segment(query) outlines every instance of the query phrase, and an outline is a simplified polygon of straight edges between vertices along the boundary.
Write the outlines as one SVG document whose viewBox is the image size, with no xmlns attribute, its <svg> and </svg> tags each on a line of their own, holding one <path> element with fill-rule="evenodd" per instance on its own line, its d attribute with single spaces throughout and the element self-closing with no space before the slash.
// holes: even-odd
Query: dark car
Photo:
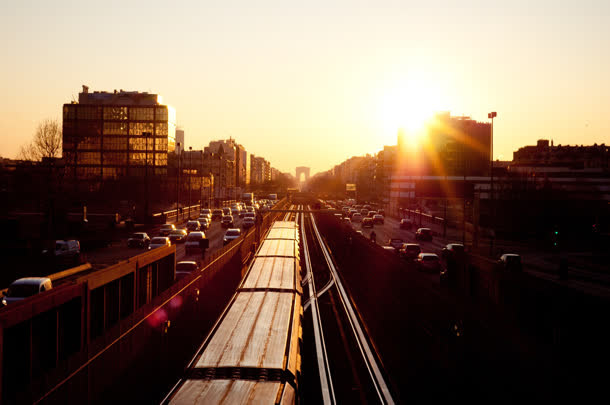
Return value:
<svg viewBox="0 0 610 405">
<path fill-rule="evenodd" d="M 408 219 L 404 218 L 402 219 L 401 220 L 399 226 L 400 229 L 410 229 L 413 227 L 413 223 L 411 219 Z"/>
<path fill-rule="evenodd" d="M 131 235 L 127 242 L 127 246 L 130 247 L 135 247 L 146 248 L 149 246 L 150 242 L 150 238 L 147 234 L 147 233 L 142 232 L 138 232 Z"/>
<path fill-rule="evenodd" d="M 169 234 L 170 242 L 174 244 L 177 243 L 184 243 L 188 233 L 185 229 L 178 229 L 174 231 L 173 231 Z"/>
<path fill-rule="evenodd" d="M 465 251 L 464 245 L 459 243 L 449 243 L 451 244 L 447 244 L 442 250 L 441 253 L 441 257 L 444 259 L 454 258 L 464 253 Z"/>
<path fill-rule="evenodd" d="M 521 256 L 517 254 L 503 254 L 498 261 L 503 268 L 508 271 L 515 272 L 522 272 L 522 265 Z"/>
<path fill-rule="evenodd" d="M 433 238 L 431 229 L 427 228 L 420 228 L 416 231 L 415 238 L 416 240 L 431 241 L 432 241 Z"/>
<path fill-rule="evenodd" d="M 393 248 L 397 250 L 401 248 L 403 245 L 405 243 L 403 239 L 399 238 L 393 238 L 388 241 L 388 246 L 392 246 Z"/>
<path fill-rule="evenodd" d="M 177 281 L 187 276 L 193 272 L 199 269 L 196 261 L 181 261 L 176 263 L 175 276 L 176 281 Z"/>
<path fill-rule="evenodd" d="M 430 253 L 420 253 L 415 261 L 417 265 L 420 270 L 435 273 L 440 274 L 442 270 L 441 263 L 439 258 L 436 254 Z"/>
<path fill-rule="evenodd" d="M 378 214 L 374 214 L 372 218 L 374 224 L 379 224 L 383 225 L 384 223 L 384 219 L 383 215 Z"/>
<path fill-rule="evenodd" d="M 415 260 L 421 252 L 421 248 L 419 244 L 405 243 L 401 249 L 400 247 L 399 254 L 403 259 L 408 260 Z"/>
<path fill-rule="evenodd" d="M 223 215 L 223 211 L 220 209 L 214 209 L 212 212 L 212 221 L 217 220 L 221 220 Z"/>
<path fill-rule="evenodd" d="M 361 227 L 363 228 L 367 227 L 369 228 L 373 228 L 374 224 L 373 220 L 370 218 L 363 218 L 361 223 Z"/>
<path fill-rule="evenodd" d="M 234 220 L 232 215 L 224 215 L 222 218 L 221 222 L 221 226 L 223 227 L 232 228 L 234 227 Z"/>
<path fill-rule="evenodd" d="M 174 224 L 162 224 L 159 233 L 160 236 L 169 236 L 169 235 L 172 231 L 176 230 L 176 228 Z"/>
</svg>

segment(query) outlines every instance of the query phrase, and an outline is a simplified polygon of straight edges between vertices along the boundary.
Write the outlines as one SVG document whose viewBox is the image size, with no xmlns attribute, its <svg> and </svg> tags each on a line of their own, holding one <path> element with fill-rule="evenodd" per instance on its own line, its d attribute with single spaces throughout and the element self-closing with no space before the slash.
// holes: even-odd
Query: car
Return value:
<svg viewBox="0 0 610 405">
<path fill-rule="evenodd" d="M 212 212 L 212 221 L 217 220 L 221 220 L 223 215 L 223 211 L 220 209 L 214 209 Z"/>
<path fill-rule="evenodd" d="M 415 239 L 418 240 L 428 241 L 432 241 L 433 238 L 431 229 L 427 228 L 420 228 L 416 231 L 415 235 Z"/>
<path fill-rule="evenodd" d="M 361 222 L 361 227 L 364 228 L 366 227 L 373 228 L 374 224 L 373 220 L 370 218 L 363 218 Z"/>
<path fill-rule="evenodd" d="M 376 215 L 373 215 L 372 220 L 374 224 L 379 224 L 383 225 L 384 223 L 384 219 L 383 215 L 378 214 L 374 214 Z"/>
<path fill-rule="evenodd" d="M 200 222 L 200 224 L 204 221 L 208 221 L 209 219 L 210 218 L 206 215 L 201 214 L 196 220 Z"/>
<path fill-rule="evenodd" d="M 231 208 L 231 215 L 240 217 L 241 209 L 239 206 L 235 205 L 234 204 Z"/>
<path fill-rule="evenodd" d="M 51 252 L 54 259 L 60 262 L 73 263 L 78 263 L 80 260 L 80 242 L 77 240 L 56 240 L 54 248 L 49 250 L 43 250 L 42 254 L 50 254 Z"/>
<path fill-rule="evenodd" d="M 243 229 L 248 229 L 254 226 L 255 225 L 255 221 L 254 217 L 247 217 L 243 219 L 242 226 Z"/>
<path fill-rule="evenodd" d="M 146 248 L 149 246 L 150 242 L 150 238 L 147 233 L 141 232 L 136 232 L 138 233 L 134 233 L 128 238 L 127 245 L 129 247 L 133 247 Z"/>
<path fill-rule="evenodd" d="M 234 227 L 234 220 L 232 215 L 224 215 L 222 218 L 221 222 L 221 226 L 224 227 L 230 228 Z"/>
<path fill-rule="evenodd" d="M 349 227 L 351 227 L 352 223 L 349 217 L 346 217 L 341 220 L 342 225 Z"/>
<path fill-rule="evenodd" d="M 169 238 L 171 243 L 184 243 L 186 238 L 188 234 L 186 230 L 184 229 L 177 229 L 169 234 Z"/>
<path fill-rule="evenodd" d="M 186 228 L 188 232 L 198 231 L 201 229 L 201 225 L 199 221 L 197 220 L 188 220 L 186 224 Z"/>
<path fill-rule="evenodd" d="M 383 249 L 389 252 L 394 253 L 396 252 L 396 249 L 392 246 L 382 246 Z"/>
<path fill-rule="evenodd" d="M 413 222 L 412 220 L 407 218 L 402 218 L 404 219 L 401 219 L 399 226 L 400 229 L 411 229 L 413 226 Z"/>
<path fill-rule="evenodd" d="M 399 254 L 403 259 L 408 260 L 415 260 L 421 252 L 421 248 L 419 244 L 407 243 L 406 243 L 399 249 Z"/>
<path fill-rule="evenodd" d="M 439 257 L 433 253 L 420 253 L 416 260 L 416 264 L 420 270 L 438 273 L 440 275 L 441 269 L 442 271 L 441 264 Z"/>
<path fill-rule="evenodd" d="M 360 210 L 360 214 L 364 217 L 366 217 L 369 211 L 369 210 L 364 208 Z"/>
<path fill-rule="evenodd" d="M 361 213 L 356 212 L 352 214 L 351 221 L 355 223 L 360 222 L 361 222 L 363 217 Z"/>
<path fill-rule="evenodd" d="M 222 210 L 223 216 L 230 215 L 232 215 L 232 212 L 230 207 L 223 207 Z"/>
<path fill-rule="evenodd" d="M 391 238 L 388 242 L 388 246 L 391 246 L 397 250 L 401 248 L 405 242 L 404 241 L 403 239 L 399 238 Z"/>
<path fill-rule="evenodd" d="M 150 242 L 148 249 L 151 250 L 160 247 L 167 246 L 171 246 L 171 243 L 169 237 L 164 237 L 158 236 L 160 237 L 153 237 Z"/>
<path fill-rule="evenodd" d="M 505 270 L 513 272 L 522 272 L 522 263 L 521 256 L 517 254 L 507 253 L 509 254 L 504 254 L 499 258 L 498 262 Z"/>
<path fill-rule="evenodd" d="M 18 301 L 45 291 L 52 290 L 52 282 L 50 278 L 44 277 L 27 277 L 25 278 L 21 278 L 12 282 L 3 297 L 2 304 L 5 306 L 11 303 Z"/>
<path fill-rule="evenodd" d="M 185 244 L 185 248 L 186 254 L 188 254 L 194 251 L 200 251 L 200 242 L 202 239 L 206 239 L 205 233 L 200 231 L 195 231 L 190 233 L 186 238 Z"/>
<path fill-rule="evenodd" d="M 459 255 L 463 254 L 465 251 L 464 245 L 460 243 L 452 243 L 448 244 L 444 247 L 443 248 L 441 252 L 441 257 L 446 260 L 450 258 L 454 258 Z"/>
<path fill-rule="evenodd" d="M 378 214 L 377 211 L 371 210 L 369 210 L 367 214 L 367 218 L 368 217 L 372 218 L 375 217 L 373 216 Z"/>
<path fill-rule="evenodd" d="M 206 218 L 200 219 L 197 220 L 200 222 L 200 230 L 206 230 L 209 228 L 210 224 L 210 219 Z"/>
<path fill-rule="evenodd" d="M 212 217 L 212 210 L 210 209 L 202 209 L 200 213 L 200 218 L 201 216 L 205 216 L 208 217 L 210 220 Z"/>
<path fill-rule="evenodd" d="M 172 231 L 176 230 L 176 228 L 174 224 L 162 224 L 159 233 L 160 236 L 169 236 L 169 235 Z"/>
<path fill-rule="evenodd" d="M 175 280 L 177 281 L 189 275 L 193 272 L 199 269 L 197 262 L 193 261 L 181 261 L 176 263 L 175 274 Z"/>
<path fill-rule="evenodd" d="M 223 239 L 223 246 L 228 244 L 234 240 L 239 238 L 241 235 L 241 230 L 238 228 L 228 228 Z"/>
</svg>

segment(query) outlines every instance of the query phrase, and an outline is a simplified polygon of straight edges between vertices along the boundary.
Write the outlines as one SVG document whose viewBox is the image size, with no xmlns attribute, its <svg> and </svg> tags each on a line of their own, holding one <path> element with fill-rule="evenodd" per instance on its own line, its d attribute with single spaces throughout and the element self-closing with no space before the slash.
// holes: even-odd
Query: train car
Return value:
<svg viewBox="0 0 610 405">
<path fill-rule="evenodd" d="M 297 401 L 301 362 L 302 318 L 302 291 L 300 279 L 299 238 L 298 228 L 295 222 L 279 221 L 273 224 L 256 254 L 242 282 L 225 310 L 189 365 L 184 377 L 178 382 L 162 403 L 188 403 L 204 404 L 224 403 L 249 403 L 292 404 Z"/>
</svg>

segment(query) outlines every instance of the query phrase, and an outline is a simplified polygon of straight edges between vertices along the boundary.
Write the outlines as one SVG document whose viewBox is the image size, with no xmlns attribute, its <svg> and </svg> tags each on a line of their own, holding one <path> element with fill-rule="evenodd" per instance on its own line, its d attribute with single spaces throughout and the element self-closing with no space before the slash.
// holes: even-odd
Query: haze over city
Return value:
<svg viewBox="0 0 610 405">
<path fill-rule="evenodd" d="M 235 138 L 255 154 L 264 154 L 280 171 L 293 172 L 296 165 L 310 165 L 313 173 L 325 170 L 351 156 L 377 152 L 385 145 L 396 144 L 397 128 L 438 110 L 486 121 L 488 111 L 499 111 L 494 126 L 494 159 L 511 160 L 512 152 L 541 138 L 553 139 L 556 144 L 589 144 L 609 142 L 610 122 L 606 113 L 610 106 L 610 23 L 610 3 L 606 1 L 515 1 L 501 5 L 482 1 L 436 1 L 423 3 L 410 1 L 356 2 L 350 1 L 293 3 L 279 2 L 185 2 L 173 3 L 150 1 L 86 3 L 29 1 L 3 3 L 0 7 L 0 45 L 4 55 L 0 70 L 3 97 L 0 101 L 0 154 L 5 157 L 16 157 L 20 146 L 33 136 L 37 123 L 46 118 L 61 119 L 61 106 L 78 97 L 82 83 L 97 91 L 130 90 L 157 93 L 176 109 L 178 125 L 185 129 L 187 145 L 200 148 L 213 139 Z"/>
</svg>

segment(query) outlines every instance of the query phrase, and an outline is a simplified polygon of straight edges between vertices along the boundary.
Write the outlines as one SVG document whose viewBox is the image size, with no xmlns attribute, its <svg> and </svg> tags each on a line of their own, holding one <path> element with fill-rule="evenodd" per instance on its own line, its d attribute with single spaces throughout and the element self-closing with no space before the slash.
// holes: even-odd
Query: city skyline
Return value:
<svg viewBox="0 0 610 405">
<path fill-rule="evenodd" d="M 37 123 L 49 117 L 61 121 L 61 106 L 77 97 L 81 84 L 100 91 L 119 89 L 157 93 L 177 111 L 177 124 L 185 130 L 187 145 L 199 148 L 212 140 L 233 137 L 252 154 L 265 157 L 282 172 L 294 173 L 295 166 L 310 166 L 313 174 L 330 169 L 351 156 L 374 154 L 386 145 L 396 145 L 397 128 L 434 111 L 447 111 L 485 122 L 489 111 L 499 112 L 494 124 L 494 159 L 509 160 L 521 146 L 534 144 L 538 138 L 553 139 L 556 144 L 579 144 L 609 143 L 610 123 L 604 112 L 610 105 L 610 79 L 605 73 L 610 66 L 610 26 L 606 23 L 610 14 L 610 5 L 600 0 L 567 4 L 515 2 L 502 8 L 476 1 L 454 6 L 449 2 L 423 6 L 408 2 L 386 2 L 377 6 L 339 2 L 329 6 L 318 2 L 305 5 L 231 3 L 222 5 L 139 3 L 123 6 L 36 2 L 2 6 L 1 42 L 8 63 L 1 65 L 4 95 L 0 103 L 0 155 L 14 159 L 20 147 L 32 137 Z M 121 22 L 113 23 L 112 16 L 120 10 Z"/>
</svg>

